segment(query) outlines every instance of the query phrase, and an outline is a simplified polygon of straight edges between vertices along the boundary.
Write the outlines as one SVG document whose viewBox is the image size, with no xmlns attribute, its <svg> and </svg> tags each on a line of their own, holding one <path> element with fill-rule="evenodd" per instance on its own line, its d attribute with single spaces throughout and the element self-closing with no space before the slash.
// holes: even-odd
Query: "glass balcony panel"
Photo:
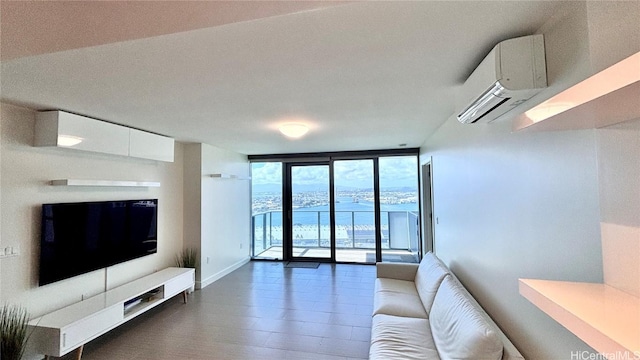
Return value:
<svg viewBox="0 0 640 360">
<path fill-rule="evenodd" d="M 343 211 L 336 215 L 336 254 L 343 254 L 336 261 L 351 262 L 375 262 L 375 244 L 374 211 Z M 417 221 L 418 217 L 417 213 L 409 211 L 384 211 L 383 215 L 382 238 L 382 247 L 390 259 L 384 261 L 396 261 L 413 262 L 414 254 L 418 252 Z M 314 224 L 294 223 L 293 229 L 294 235 L 294 256 L 303 257 L 330 257 L 330 240 L 329 211 L 299 211 L 292 216 L 299 221 L 316 219 Z M 254 257 L 263 258 L 282 258 L 282 212 L 278 211 L 253 215 L 252 219 L 255 253 Z"/>
</svg>

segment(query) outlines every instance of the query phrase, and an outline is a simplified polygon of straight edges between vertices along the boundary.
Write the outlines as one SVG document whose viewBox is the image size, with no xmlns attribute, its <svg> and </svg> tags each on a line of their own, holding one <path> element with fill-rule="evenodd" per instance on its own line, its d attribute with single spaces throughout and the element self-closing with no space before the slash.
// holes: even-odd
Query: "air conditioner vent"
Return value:
<svg viewBox="0 0 640 360">
<path fill-rule="evenodd" d="M 547 85 L 543 35 L 532 35 L 503 41 L 496 45 L 465 82 L 462 91 L 462 98 L 467 100 L 460 107 L 457 117 L 460 122 L 468 124 L 475 123 L 487 123 L 495 120 L 507 112 L 531 98 Z"/>
</svg>

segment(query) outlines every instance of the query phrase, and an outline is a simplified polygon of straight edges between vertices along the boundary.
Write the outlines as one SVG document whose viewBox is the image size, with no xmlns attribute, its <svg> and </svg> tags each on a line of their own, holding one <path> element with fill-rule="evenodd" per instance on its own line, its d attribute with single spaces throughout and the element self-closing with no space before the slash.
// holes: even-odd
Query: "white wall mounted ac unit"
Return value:
<svg viewBox="0 0 640 360">
<path fill-rule="evenodd" d="M 464 101 L 457 114 L 458 120 L 462 123 L 486 123 L 491 122 L 532 97 L 547 85 L 546 66 L 543 35 L 532 35 L 506 40 L 498 43 L 482 61 L 465 82 L 462 88 L 462 97 Z"/>
</svg>

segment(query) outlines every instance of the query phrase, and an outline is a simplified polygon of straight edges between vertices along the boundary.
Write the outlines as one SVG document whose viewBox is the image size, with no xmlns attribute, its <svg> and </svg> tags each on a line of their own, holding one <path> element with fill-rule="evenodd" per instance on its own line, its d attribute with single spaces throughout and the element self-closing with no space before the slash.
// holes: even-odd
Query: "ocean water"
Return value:
<svg viewBox="0 0 640 360">
<path fill-rule="evenodd" d="M 362 201 L 356 203 L 350 198 L 338 198 L 339 203 L 335 205 L 336 215 L 336 224 L 339 225 L 357 225 L 374 225 L 374 203 Z M 329 205 L 318 206 L 299 208 L 293 210 L 293 225 L 299 225 L 329 225 Z M 381 218 L 381 224 L 385 226 L 388 222 L 387 214 L 391 211 L 411 211 L 417 214 L 418 210 L 418 203 L 407 203 L 405 204 L 381 204 L 382 217 Z M 271 220 L 271 226 L 278 226 L 282 225 L 282 212 L 272 212 L 265 215 L 268 227 Z M 255 216 L 256 226 L 261 226 L 262 222 L 262 216 Z"/>
</svg>

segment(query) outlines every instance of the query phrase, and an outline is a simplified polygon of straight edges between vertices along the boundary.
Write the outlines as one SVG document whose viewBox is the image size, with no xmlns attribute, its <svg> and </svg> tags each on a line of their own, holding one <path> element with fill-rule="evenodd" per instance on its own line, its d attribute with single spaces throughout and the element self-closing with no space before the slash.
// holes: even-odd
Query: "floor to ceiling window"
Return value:
<svg viewBox="0 0 640 360">
<path fill-rule="evenodd" d="M 252 188 L 252 257 L 260 259 L 283 259 L 283 229 L 282 184 L 282 162 L 255 162 L 251 164 Z"/>
<path fill-rule="evenodd" d="M 375 262 L 376 237 L 375 220 L 374 176 L 373 159 L 358 159 L 356 160 L 337 160 L 333 162 L 334 170 L 334 189 L 336 249 L 336 261 L 343 262 L 351 262 L 368 263 Z"/>
<path fill-rule="evenodd" d="M 308 260 L 342 262 L 373 263 L 377 261 L 418 262 L 421 244 L 419 230 L 418 151 L 412 154 L 378 153 L 341 153 L 305 158 L 304 154 L 291 158 L 264 161 L 252 160 L 252 195 L 253 257 L 259 259 Z"/>
<path fill-rule="evenodd" d="M 396 156 L 379 158 L 380 197 L 382 241 L 382 261 L 411 262 L 418 262 L 418 256 L 420 243 L 419 230 L 419 209 L 418 198 L 419 194 L 418 187 L 418 165 L 416 156 Z"/>
</svg>

